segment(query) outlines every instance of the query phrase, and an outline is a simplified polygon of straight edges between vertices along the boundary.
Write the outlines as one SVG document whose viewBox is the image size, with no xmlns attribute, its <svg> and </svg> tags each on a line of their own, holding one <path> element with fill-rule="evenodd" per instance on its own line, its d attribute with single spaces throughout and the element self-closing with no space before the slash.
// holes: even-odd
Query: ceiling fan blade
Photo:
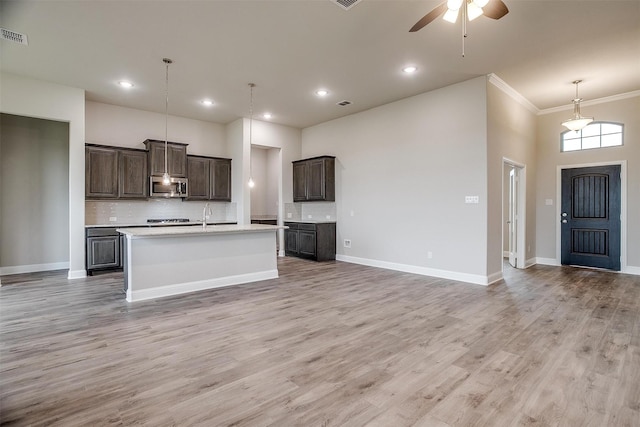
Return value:
<svg viewBox="0 0 640 427">
<path fill-rule="evenodd" d="M 417 22 L 408 32 L 415 32 L 419 30 L 434 20 L 443 13 L 447 10 L 447 1 L 439 5 L 426 15 Z"/>
<path fill-rule="evenodd" d="M 483 7 L 484 15 L 488 17 L 496 20 L 501 18 L 509 12 L 508 8 L 502 0 L 490 0 L 488 4 Z"/>
</svg>

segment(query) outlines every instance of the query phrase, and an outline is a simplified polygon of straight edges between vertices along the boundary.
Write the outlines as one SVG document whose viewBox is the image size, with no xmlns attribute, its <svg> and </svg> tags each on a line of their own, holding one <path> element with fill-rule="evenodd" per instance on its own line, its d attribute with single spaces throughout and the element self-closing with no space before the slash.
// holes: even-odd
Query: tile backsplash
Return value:
<svg viewBox="0 0 640 427">
<path fill-rule="evenodd" d="M 202 220 L 202 212 L 206 202 L 200 202 L 194 201 L 184 202 L 180 200 L 152 199 L 146 201 L 85 201 L 85 225 L 126 224 L 139 224 L 146 223 L 147 219 L 178 218 L 186 218 L 197 221 Z M 236 203 L 230 203 L 210 202 L 212 213 L 209 222 L 232 222 L 237 221 L 237 208 Z"/>
<path fill-rule="evenodd" d="M 324 221 L 328 220 L 332 221 L 336 220 L 336 202 L 307 202 L 305 203 L 285 203 L 284 210 L 285 208 L 285 216 L 284 221 L 290 220 L 297 221 L 303 220 L 318 221 Z"/>
</svg>

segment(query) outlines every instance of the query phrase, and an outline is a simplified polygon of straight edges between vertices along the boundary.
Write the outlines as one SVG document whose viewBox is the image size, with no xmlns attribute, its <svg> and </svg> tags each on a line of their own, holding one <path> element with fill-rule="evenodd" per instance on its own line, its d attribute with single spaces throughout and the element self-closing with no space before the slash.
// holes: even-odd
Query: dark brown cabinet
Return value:
<svg viewBox="0 0 640 427">
<path fill-rule="evenodd" d="M 86 268 L 89 275 L 98 270 L 108 270 L 122 268 L 121 255 L 121 239 L 115 228 L 107 227 L 103 228 L 86 228 Z"/>
<path fill-rule="evenodd" d="M 231 201 L 231 159 L 217 158 L 198 156 L 187 156 L 189 187 L 189 195 L 188 200 L 202 200 L 225 201 Z"/>
<path fill-rule="evenodd" d="M 293 201 L 298 202 L 321 201 L 335 201 L 335 157 L 331 156 L 321 156 L 313 158 L 296 161 L 293 162 Z"/>
<path fill-rule="evenodd" d="M 187 157 L 186 150 L 187 144 L 172 142 L 167 142 L 167 171 L 171 177 L 187 177 Z M 152 176 L 162 176 L 165 170 L 165 141 L 146 139 L 144 143 L 148 151 L 148 156 L 149 174 Z"/>
<path fill-rule="evenodd" d="M 85 146 L 85 196 L 88 198 L 118 198 L 118 150 L 114 148 L 95 146 Z"/>
<path fill-rule="evenodd" d="M 120 198 L 147 198 L 149 193 L 148 188 L 147 159 L 147 153 L 145 150 L 119 149 L 119 192 L 118 194 Z"/>
<path fill-rule="evenodd" d="M 285 222 L 284 225 L 288 227 L 285 231 L 285 255 L 311 259 L 319 261 L 335 260 L 336 252 L 336 223 L 309 223 Z"/>
<path fill-rule="evenodd" d="M 147 154 L 146 150 L 127 149 L 106 146 L 92 145 L 85 145 L 85 197 L 89 199 L 148 198 Z"/>
</svg>

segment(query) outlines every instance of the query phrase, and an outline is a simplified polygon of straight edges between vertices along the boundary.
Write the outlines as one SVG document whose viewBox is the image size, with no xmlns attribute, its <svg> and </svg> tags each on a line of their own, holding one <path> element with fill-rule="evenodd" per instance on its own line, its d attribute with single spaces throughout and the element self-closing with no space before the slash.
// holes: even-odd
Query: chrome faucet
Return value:
<svg viewBox="0 0 640 427">
<path fill-rule="evenodd" d="M 211 210 L 209 202 L 207 202 L 204 207 L 203 209 L 202 222 L 203 228 L 206 228 L 207 222 L 207 221 L 210 217 L 212 214 L 212 210 Z"/>
</svg>

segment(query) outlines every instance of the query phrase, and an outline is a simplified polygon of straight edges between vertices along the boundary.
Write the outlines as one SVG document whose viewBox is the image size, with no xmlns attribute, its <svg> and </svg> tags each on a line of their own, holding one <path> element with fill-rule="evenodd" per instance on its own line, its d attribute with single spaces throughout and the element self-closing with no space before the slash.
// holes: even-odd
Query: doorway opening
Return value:
<svg viewBox="0 0 640 427">
<path fill-rule="evenodd" d="M 256 145 L 251 145 L 252 170 L 251 174 L 256 185 L 251 189 L 251 198 L 250 209 L 251 223 L 258 224 L 278 225 L 282 223 L 281 201 L 282 197 L 282 170 L 281 149 L 279 148 Z M 281 233 L 276 233 L 277 245 L 278 254 L 283 246 Z"/>
<path fill-rule="evenodd" d="M 526 244 L 525 237 L 526 213 L 525 209 L 526 201 L 526 166 L 503 157 L 503 256 L 509 263 L 502 263 L 515 268 L 525 268 L 526 264 Z"/>
</svg>

